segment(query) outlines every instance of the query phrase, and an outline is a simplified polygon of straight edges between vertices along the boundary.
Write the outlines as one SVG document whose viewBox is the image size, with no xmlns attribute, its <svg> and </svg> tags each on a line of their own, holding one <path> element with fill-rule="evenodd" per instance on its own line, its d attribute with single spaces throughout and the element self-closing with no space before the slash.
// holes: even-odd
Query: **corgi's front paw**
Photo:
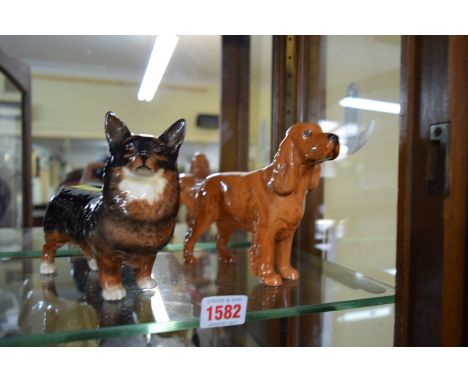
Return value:
<svg viewBox="0 0 468 382">
<path fill-rule="evenodd" d="M 87 260 L 88 266 L 89 267 L 91 271 L 97 271 L 98 269 L 97 263 L 95 259 L 92 258 L 92 259 Z"/>
<path fill-rule="evenodd" d="M 125 298 L 126 294 L 126 291 L 121 284 L 113 287 L 104 288 L 102 291 L 102 295 L 104 299 L 104 300 L 111 301 L 121 300 L 121 299 Z"/>
<path fill-rule="evenodd" d="M 141 289 L 152 289 L 156 288 L 157 284 L 155 280 L 151 278 L 148 277 L 143 279 L 137 280 L 137 286 Z"/>
<path fill-rule="evenodd" d="M 52 274 L 56 272 L 56 267 L 54 263 L 42 262 L 40 264 L 39 272 L 44 275 L 48 275 Z"/>
</svg>

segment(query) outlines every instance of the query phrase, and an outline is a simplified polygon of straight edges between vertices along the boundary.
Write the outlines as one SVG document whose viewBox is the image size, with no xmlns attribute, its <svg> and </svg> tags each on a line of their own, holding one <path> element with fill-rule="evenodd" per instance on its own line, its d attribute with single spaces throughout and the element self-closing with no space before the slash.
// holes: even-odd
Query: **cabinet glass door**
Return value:
<svg viewBox="0 0 468 382">
<path fill-rule="evenodd" d="M 16 87 L 4 74 L 0 72 L 0 177 L 0 227 L 5 228 L 20 228 L 22 225 L 22 207 L 23 203 L 22 186 L 22 156 L 21 101 L 21 93 Z"/>
<path fill-rule="evenodd" d="M 319 245 L 323 258 L 391 285 L 395 285 L 398 178 L 400 71 L 400 60 L 401 42 L 400 36 L 326 36 L 326 96 L 325 119 L 321 124 L 324 130 L 339 135 L 341 145 L 340 156 L 335 160 L 323 164 L 324 192 L 323 219 L 316 222 L 316 234 L 321 241 Z M 333 314 L 323 320 L 323 345 L 392 345 L 394 319 L 392 306 L 386 306 L 364 311 Z M 326 284 L 323 289 L 327 293 L 334 293 Z"/>
</svg>

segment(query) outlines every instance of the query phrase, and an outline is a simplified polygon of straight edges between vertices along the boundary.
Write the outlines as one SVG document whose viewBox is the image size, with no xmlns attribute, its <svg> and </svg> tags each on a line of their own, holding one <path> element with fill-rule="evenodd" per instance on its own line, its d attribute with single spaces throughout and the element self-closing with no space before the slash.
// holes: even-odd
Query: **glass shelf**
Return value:
<svg viewBox="0 0 468 382">
<path fill-rule="evenodd" d="M 116 337 L 148 335 L 158 333 L 165 333 L 198 328 L 201 299 L 207 296 L 240 294 L 248 296 L 247 322 L 291 317 L 308 314 L 394 303 L 394 288 L 302 251 L 293 250 L 293 259 L 301 275 L 300 279 L 294 282 L 285 282 L 281 287 L 267 287 L 259 283 L 249 267 L 247 242 L 234 242 L 231 250 L 237 257 L 237 263 L 227 264 L 218 261 L 214 242 L 199 243 L 195 253 L 199 260 L 195 265 L 184 264 L 182 260 L 181 244 L 171 244 L 158 256 L 152 273 L 159 286 L 153 291 L 141 291 L 136 287 L 133 269 L 123 268 L 123 282 L 127 290 L 126 300 L 115 302 L 102 301 L 97 273 L 89 270 L 83 257 L 74 249 L 63 249 L 56 261 L 58 272 L 53 276 L 43 276 L 38 273 L 41 241 L 42 235 L 40 230 L 24 231 L 0 229 L 0 268 L 0 346 L 42 346 L 69 343 L 77 345 L 98 344 L 98 340 Z"/>
</svg>

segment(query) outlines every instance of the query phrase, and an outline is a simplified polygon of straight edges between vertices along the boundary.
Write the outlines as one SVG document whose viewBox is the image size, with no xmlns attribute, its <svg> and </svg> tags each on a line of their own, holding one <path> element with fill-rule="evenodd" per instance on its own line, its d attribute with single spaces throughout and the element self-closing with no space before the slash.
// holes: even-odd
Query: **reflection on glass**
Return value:
<svg viewBox="0 0 468 382">
<path fill-rule="evenodd" d="M 18 228 L 22 226 L 22 152 L 21 129 L 21 94 L 14 85 L 4 74 L 0 72 L 0 227 L 7 227 Z"/>
<path fill-rule="evenodd" d="M 320 248 L 326 258 L 348 268 L 387 283 L 394 285 L 394 276 L 386 271 L 395 267 L 396 251 L 399 115 L 400 36 L 327 36 L 326 101 L 325 119 L 322 124 L 327 131 L 332 131 L 340 137 L 341 153 L 339 159 L 323 164 L 323 174 L 325 178 L 323 211 L 324 219 L 317 223 L 316 235 L 320 242 Z M 353 315 L 328 314 L 324 316 L 323 342 L 335 345 L 346 345 L 340 324 L 346 321 L 348 338 L 362 336 L 365 326 L 358 323 L 366 317 L 381 317 L 380 324 L 389 330 L 374 328 L 364 335 L 379 339 L 376 343 L 391 343 L 393 323 L 393 310 L 376 310 Z M 325 292 L 331 299 L 334 292 L 325 284 Z"/>
<path fill-rule="evenodd" d="M 20 308 L 17 321 L 18 325 L 18 330 L 25 334 L 36 334 L 88 329 L 96 329 L 98 326 L 97 314 L 93 307 L 85 302 L 77 301 L 61 297 L 58 293 L 54 277 L 45 277 L 37 275 L 28 277 L 24 280 L 21 291 L 20 298 Z M 80 341 L 68 343 L 71 346 L 78 346 L 95 345 L 97 341 Z"/>
<path fill-rule="evenodd" d="M 249 135 L 249 170 L 261 168 L 270 163 L 271 100 L 272 92 L 271 84 L 272 72 L 272 36 L 255 35 L 250 37 L 251 41 L 250 56 L 251 54 L 250 71 L 250 76 Z"/>
<path fill-rule="evenodd" d="M 326 124 L 325 128 L 339 135 L 342 152 L 338 160 L 324 164 L 325 187 L 324 200 L 324 217 L 328 223 L 326 233 L 330 245 L 326 253 L 328 259 L 337 262 L 357 271 L 372 275 L 384 281 L 392 280 L 384 270 L 394 267 L 396 252 L 396 230 L 399 116 L 386 110 L 350 103 L 343 104 L 344 99 L 352 100 L 361 99 L 386 102 L 399 107 L 400 36 L 327 36 Z"/>
</svg>

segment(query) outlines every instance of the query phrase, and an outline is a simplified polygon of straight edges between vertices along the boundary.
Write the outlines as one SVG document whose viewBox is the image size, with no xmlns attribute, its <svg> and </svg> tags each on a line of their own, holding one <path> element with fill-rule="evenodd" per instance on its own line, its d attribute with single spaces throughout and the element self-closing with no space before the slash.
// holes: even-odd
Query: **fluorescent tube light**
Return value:
<svg viewBox="0 0 468 382">
<path fill-rule="evenodd" d="M 172 55 L 179 39 L 179 36 L 172 36 L 162 35 L 157 37 L 150 57 L 148 62 L 138 95 L 138 100 L 148 102 L 152 100 L 160 83 Z"/>
<path fill-rule="evenodd" d="M 387 102 L 361 98 L 355 97 L 345 97 L 339 101 L 339 105 L 343 107 L 382 112 L 394 114 L 400 114 L 400 105 L 397 103 Z"/>
</svg>

